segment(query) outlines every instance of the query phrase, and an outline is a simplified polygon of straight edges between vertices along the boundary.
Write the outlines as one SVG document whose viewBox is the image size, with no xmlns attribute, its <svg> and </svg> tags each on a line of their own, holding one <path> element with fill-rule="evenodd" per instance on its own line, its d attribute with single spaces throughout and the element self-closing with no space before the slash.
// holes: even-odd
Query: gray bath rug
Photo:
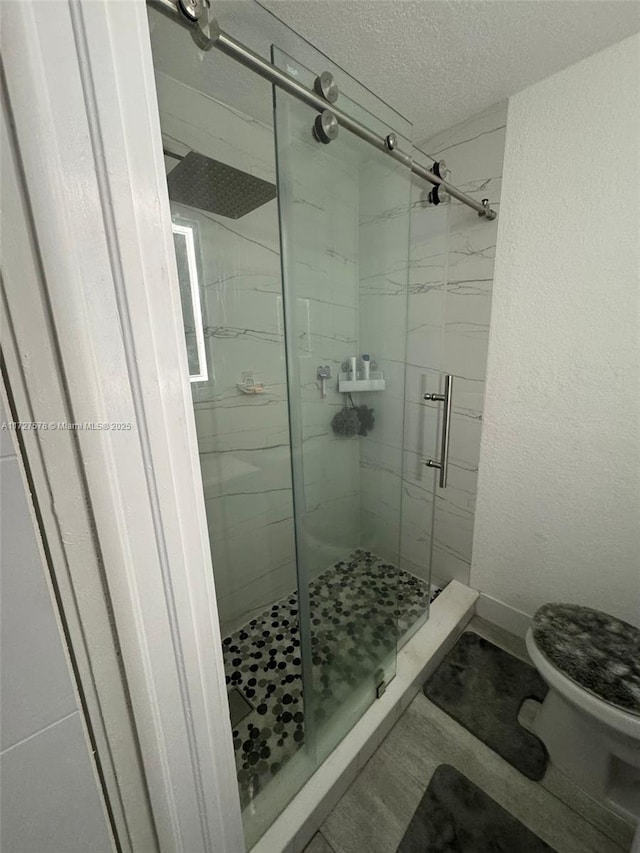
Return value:
<svg viewBox="0 0 640 853">
<path fill-rule="evenodd" d="M 531 780 L 539 781 L 545 773 L 548 757 L 543 743 L 519 724 L 517 718 L 520 707 L 525 699 L 530 698 L 542 702 L 548 689 L 536 669 L 513 656 L 472 632 L 464 632 L 424 687 L 423 692 L 429 699 Z"/>
<path fill-rule="evenodd" d="M 450 765 L 440 765 L 436 769 L 425 793 L 398 848 L 396 853 L 495 853 L 554 853 L 553 849 L 544 842 L 463 775 Z"/>
</svg>

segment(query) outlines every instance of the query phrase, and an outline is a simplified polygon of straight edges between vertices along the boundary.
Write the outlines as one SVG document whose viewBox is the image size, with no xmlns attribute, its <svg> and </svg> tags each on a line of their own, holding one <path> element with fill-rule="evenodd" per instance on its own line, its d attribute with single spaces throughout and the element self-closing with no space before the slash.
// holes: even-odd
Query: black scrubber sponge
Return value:
<svg viewBox="0 0 640 853">
<path fill-rule="evenodd" d="M 345 407 L 336 413 L 331 422 L 332 429 L 337 435 L 345 437 L 352 437 L 359 433 L 361 426 L 357 410 Z"/>
</svg>

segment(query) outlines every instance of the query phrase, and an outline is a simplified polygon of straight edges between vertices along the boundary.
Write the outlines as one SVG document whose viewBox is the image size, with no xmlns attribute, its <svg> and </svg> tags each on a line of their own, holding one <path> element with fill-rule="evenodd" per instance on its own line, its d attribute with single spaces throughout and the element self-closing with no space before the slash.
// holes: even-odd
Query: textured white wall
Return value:
<svg viewBox="0 0 640 853">
<path fill-rule="evenodd" d="M 551 599 L 585 603 L 640 624 L 640 275 L 640 37 L 631 37 L 514 96 L 509 104 L 503 186 L 493 298 L 488 370 L 471 579 L 471 585 L 527 614 Z"/>
</svg>

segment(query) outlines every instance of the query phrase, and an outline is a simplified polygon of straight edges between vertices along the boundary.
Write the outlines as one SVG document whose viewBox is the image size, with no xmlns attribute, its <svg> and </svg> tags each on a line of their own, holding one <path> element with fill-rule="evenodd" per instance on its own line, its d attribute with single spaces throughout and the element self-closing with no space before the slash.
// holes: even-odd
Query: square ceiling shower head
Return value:
<svg viewBox="0 0 640 853">
<path fill-rule="evenodd" d="M 276 197 L 276 185 L 195 152 L 189 152 L 169 173 L 167 177 L 169 196 L 172 201 L 233 219 L 238 219 Z"/>
</svg>

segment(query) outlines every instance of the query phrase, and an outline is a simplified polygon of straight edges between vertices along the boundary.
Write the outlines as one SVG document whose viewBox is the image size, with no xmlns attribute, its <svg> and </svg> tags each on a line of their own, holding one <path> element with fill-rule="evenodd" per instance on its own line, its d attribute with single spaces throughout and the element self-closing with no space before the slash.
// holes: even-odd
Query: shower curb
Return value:
<svg viewBox="0 0 640 853">
<path fill-rule="evenodd" d="M 455 642 L 461 630 L 473 616 L 478 595 L 476 591 L 456 581 L 452 581 L 431 605 L 428 620 L 406 644 L 398 654 L 396 675 L 380 699 L 376 700 L 296 795 L 268 830 L 251 849 L 251 853 L 301 853 L 352 782 L 421 688 L 423 682 L 436 668 Z"/>
</svg>

